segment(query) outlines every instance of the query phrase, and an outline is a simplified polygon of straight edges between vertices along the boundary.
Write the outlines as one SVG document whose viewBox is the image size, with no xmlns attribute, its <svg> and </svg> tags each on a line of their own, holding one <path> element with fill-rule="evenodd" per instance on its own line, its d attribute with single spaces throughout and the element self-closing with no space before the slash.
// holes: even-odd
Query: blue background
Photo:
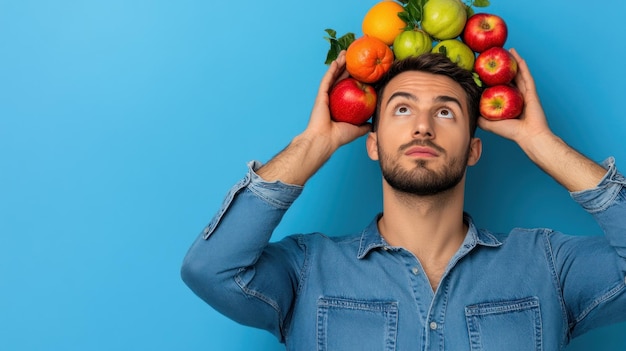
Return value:
<svg viewBox="0 0 626 351">
<path fill-rule="evenodd" d="M 360 19 L 376 1 L 228 1 L 66 0 L 52 1 L 0 0 L 0 350 L 282 350 L 282 346 L 267 332 L 240 326 L 213 311 L 185 287 L 179 277 L 179 265 L 190 243 L 217 210 L 228 188 L 244 174 L 246 160 L 268 160 L 304 128 L 325 64 L 325 28 L 360 34 Z M 626 170 L 624 100 L 626 93 L 624 18 L 626 3 L 620 0 L 598 2 L 559 0 L 538 2 L 493 0 L 488 10 L 506 18 L 510 32 L 507 47 L 516 47 L 529 63 L 553 130 L 576 148 L 599 161 L 612 154 Z M 481 226 L 503 231 L 515 226 L 547 226 L 578 235 L 599 234 L 599 229 L 556 183 L 532 165 L 513 143 L 481 131 L 485 149 L 481 162 L 469 171 L 467 208 Z M 360 230 L 381 208 L 379 167 L 366 157 L 363 138 L 339 150 L 310 183 L 276 231 L 275 239 L 294 232 L 324 231 L 332 235 Z M 626 324 L 602 328 L 575 340 L 568 350 L 626 350 Z"/>
</svg>

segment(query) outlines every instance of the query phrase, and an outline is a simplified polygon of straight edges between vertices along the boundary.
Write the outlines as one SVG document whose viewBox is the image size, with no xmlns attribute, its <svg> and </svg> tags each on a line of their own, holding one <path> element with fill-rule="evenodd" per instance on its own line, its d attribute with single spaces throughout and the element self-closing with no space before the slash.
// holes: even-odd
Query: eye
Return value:
<svg viewBox="0 0 626 351">
<path fill-rule="evenodd" d="M 438 110 L 436 116 L 440 118 L 445 118 L 450 119 L 454 118 L 454 114 L 452 110 L 445 108 L 441 108 L 443 109 Z"/>
<path fill-rule="evenodd" d="M 406 116 L 411 114 L 411 110 L 406 106 L 399 106 L 395 108 L 394 115 Z"/>
</svg>

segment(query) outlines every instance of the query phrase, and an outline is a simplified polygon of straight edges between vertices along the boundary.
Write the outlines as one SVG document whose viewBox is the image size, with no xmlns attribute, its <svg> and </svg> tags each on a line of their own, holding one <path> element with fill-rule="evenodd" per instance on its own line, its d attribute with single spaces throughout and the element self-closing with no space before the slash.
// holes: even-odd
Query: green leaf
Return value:
<svg viewBox="0 0 626 351">
<path fill-rule="evenodd" d="M 478 7 L 488 7 L 490 4 L 490 0 L 474 0 L 473 5 L 473 6 Z"/>
<path fill-rule="evenodd" d="M 482 88 L 483 86 L 483 84 L 479 76 L 476 72 L 472 72 L 473 77 L 474 81 L 477 85 L 477 86 Z"/>
<path fill-rule="evenodd" d="M 334 40 L 330 40 L 330 48 L 327 54 L 327 56 L 325 62 L 327 65 L 333 62 L 338 56 L 341 49 L 337 41 L 333 39 Z"/>
<path fill-rule="evenodd" d="M 351 43 L 355 40 L 355 34 L 350 32 L 345 34 L 339 38 L 336 37 L 336 31 L 332 29 L 326 29 L 325 31 L 329 36 L 323 37 L 330 43 L 330 47 L 326 57 L 325 64 L 329 64 L 337 58 L 339 54 L 342 50 L 346 50 Z"/>
<path fill-rule="evenodd" d="M 401 12 L 399 12 L 398 15 L 399 18 L 406 23 L 407 23 L 407 27 L 405 29 L 411 28 L 412 26 L 410 23 L 413 21 L 411 16 L 405 11 Z"/>
<path fill-rule="evenodd" d="M 350 32 L 348 32 L 338 39 L 339 44 L 342 50 L 343 49 L 347 49 L 351 43 L 355 40 L 355 34 Z"/>
<path fill-rule="evenodd" d="M 473 8 L 469 6 L 467 7 L 466 8 L 467 16 L 468 18 L 475 14 L 475 12 Z"/>
<path fill-rule="evenodd" d="M 407 29 L 418 27 L 421 21 L 422 17 L 423 10 L 424 4 L 429 0 L 408 0 L 403 7 L 404 11 L 398 14 L 398 15 L 403 21 L 407 23 Z"/>
</svg>

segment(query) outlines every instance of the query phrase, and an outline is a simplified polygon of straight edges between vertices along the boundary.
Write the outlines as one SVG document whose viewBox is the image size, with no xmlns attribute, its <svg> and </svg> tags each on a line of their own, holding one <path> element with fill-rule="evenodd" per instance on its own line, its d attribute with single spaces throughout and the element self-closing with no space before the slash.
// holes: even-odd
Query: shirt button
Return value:
<svg viewBox="0 0 626 351">
<path fill-rule="evenodd" d="M 436 330 L 438 326 L 436 322 L 435 323 L 434 321 L 430 323 L 429 326 L 431 330 Z"/>
<path fill-rule="evenodd" d="M 418 267 L 413 267 L 411 270 L 411 272 L 415 275 L 419 274 L 419 270 Z"/>
</svg>

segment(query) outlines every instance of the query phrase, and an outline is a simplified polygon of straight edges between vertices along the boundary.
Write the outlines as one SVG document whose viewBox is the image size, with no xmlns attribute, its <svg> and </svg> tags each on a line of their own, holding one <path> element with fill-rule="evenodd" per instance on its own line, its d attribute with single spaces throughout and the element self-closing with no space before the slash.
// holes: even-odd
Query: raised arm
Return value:
<svg viewBox="0 0 626 351">
<path fill-rule="evenodd" d="M 197 295 L 221 313 L 240 323 L 268 330 L 282 340 L 285 326 L 305 263 L 303 244 L 293 237 L 288 237 L 276 243 L 269 243 L 272 234 L 287 210 L 302 191 L 302 186 L 328 159 L 336 149 L 364 134 L 370 129 L 367 125 L 359 126 L 334 122 L 330 117 L 328 92 L 334 83 L 345 76 L 345 56 L 343 52 L 329 67 L 320 84 L 319 91 L 306 129 L 291 142 L 288 146 L 265 165 L 255 162 L 250 162 L 248 174 L 228 192 L 222 206 L 192 245 L 186 255 L 181 270 L 182 279 Z"/>
<path fill-rule="evenodd" d="M 478 125 L 483 129 L 515 141 L 529 157 L 532 161 L 564 187 L 571 192 L 586 190 L 595 187 L 606 173 L 606 169 L 578 152 L 567 144 L 550 130 L 536 90 L 534 80 L 526 63 L 513 48 L 511 52 L 518 62 L 519 70 L 515 83 L 522 93 L 525 101 L 525 108 L 523 114 L 517 119 L 498 121 L 490 121 L 481 117 Z"/>
<path fill-rule="evenodd" d="M 481 128 L 515 141 L 534 163 L 566 188 L 580 205 L 593 216 L 604 232 L 605 236 L 572 236 L 553 233 L 549 236 L 551 257 L 561 285 L 560 289 L 567 309 L 567 323 L 570 327 L 569 336 L 575 337 L 593 328 L 626 320 L 626 200 L 626 180 L 617 170 L 613 158 L 607 159 L 603 167 L 584 156 L 569 146 L 550 130 L 536 91 L 534 81 L 524 60 L 512 49 L 520 69 L 515 81 L 525 98 L 525 110 L 519 120 L 489 121 L 483 118 L 478 121 Z"/>
</svg>

